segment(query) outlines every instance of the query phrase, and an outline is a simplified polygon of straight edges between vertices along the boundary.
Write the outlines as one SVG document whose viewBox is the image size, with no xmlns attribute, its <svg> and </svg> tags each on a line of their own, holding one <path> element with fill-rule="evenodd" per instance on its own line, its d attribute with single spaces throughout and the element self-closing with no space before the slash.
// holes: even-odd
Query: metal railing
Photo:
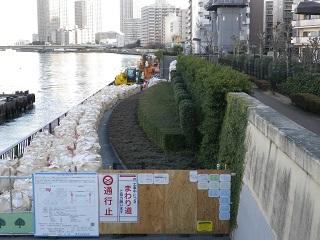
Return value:
<svg viewBox="0 0 320 240">
<path fill-rule="evenodd" d="M 9 159 L 21 158 L 23 155 L 26 148 L 27 147 L 31 144 L 31 142 L 35 137 L 38 133 L 42 132 L 47 131 L 51 134 L 53 133 L 55 127 L 60 125 L 61 120 L 66 117 L 69 112 L 73 107 L 60 116 L 49 122 L 49 123 L 33 132 L 29 135 L 11 146 L 0 152 L 0 160 L 2 159 L 11 158 Z M 102 91 L 103 88 L 86 98 L 78 104 L 76 105 L 80 105 L 82 104 L 87 100 Z"/>
</svg>

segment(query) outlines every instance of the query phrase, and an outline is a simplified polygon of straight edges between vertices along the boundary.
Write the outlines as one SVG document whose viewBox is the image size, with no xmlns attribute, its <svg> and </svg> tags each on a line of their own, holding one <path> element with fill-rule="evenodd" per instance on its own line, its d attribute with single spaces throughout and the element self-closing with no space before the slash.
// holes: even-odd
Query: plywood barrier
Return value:
<svg viewBox="0 0 320 240">
<path fill-rule="evenodd" d="M 212 222 L 212 231 L 202 233 L 207 234 L 230 234 L 230 225 L 229 221 L 219 221 L 219 198 L 208 198 L 208 190 L 198 190 L 197 183 L 190 182 L 189 177 L 190 171 L 180 170 L 167 170 L 163 171 L 153 170 L 109 170 L 102 173 L 108 173 L 112 174 L 117 173 L 169 173 L 170 181 L 168 185 L 138 185 L 138 192 L 139 196 L 138 203 L 138 223 L 100 223 L 100 234 L 199 234 L 198 229 L 202 226 L 197 226 L 199 221 L 203 221 L 204 230 L 209 228 L 205 225 L 211 226 L 208 223 Z M 222 171 L 208 170 L 198 170 L 198 174 L 222 174 L 227 172 Z"/>
</svg>

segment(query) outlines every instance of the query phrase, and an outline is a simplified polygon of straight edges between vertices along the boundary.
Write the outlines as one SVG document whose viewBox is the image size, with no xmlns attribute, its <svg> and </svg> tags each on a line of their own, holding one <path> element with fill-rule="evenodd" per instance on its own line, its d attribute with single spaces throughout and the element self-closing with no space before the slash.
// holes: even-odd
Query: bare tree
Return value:
<svg viewBox="0 0 320 240">
<path fill-rule="evenodd" d="M 263 54 L 263 50 L 265 47 L 265 41 L 266 33 L 264 32 L 260 33 L 258 33 L 257 36 L 259 40 L 259 54 L 261 58 Z"/>
</svg>

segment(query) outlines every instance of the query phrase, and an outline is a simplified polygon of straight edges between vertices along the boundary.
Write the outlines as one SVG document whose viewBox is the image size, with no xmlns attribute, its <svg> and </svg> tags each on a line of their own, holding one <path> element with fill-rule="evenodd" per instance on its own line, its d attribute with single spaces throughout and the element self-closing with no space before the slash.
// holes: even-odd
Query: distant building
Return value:
<svg viewBox="0 0 320 240">
<path fill-rule="evenodd" d="M 38 42 L 39 42 L 39 35 L 37 34 L 32 34 L 32 41 L 33 43 Z"/>
<path fill-rule="evenodd" d="M 181 11 L 177 11 L 176 13 L 171 13 L 167 16 L 165 18 L 165 43 L 168 44 L 174 44 L 181 43 L 182 39 L 182 24 Z"/>
<path fill-rule="evenodd" d="M 298 48 L 300 53 L 302 53 L 304 48 L 308 45 L 310 45 L 310 39 L 315 38 L 320 38 L 320 0 L 315 0 L 306 2 L 301 1 L 293 5 L 293 9 L 295 13 L 293 17 L 293 21 L 292 23 L 293 29 L 293 33 L 292 44 L 297 48 Z"/>
<path fill-rule="evenodd" d="M 188 38 L 189 30 L 188 26 L 189 22 L 188 9 L 182 9 L 181 12 L 181 40 L 182 42 L 186 42 Z"/>
<path fill-rule="evenodd" d="M 72 39 L 71 35 L 76 37 L 83 36 L 82 38 L 71 42 L 83 42 L 84 37 L 87 42 L 94 42 L 94 33 L 101 31 L 102 26 L 101 13 L 101 0 L 83 0 L 79 1 L 69 0 L 38 0 L 37 4 L 38 10 L 38 33 L 40 42 L 57 44 L 70 42 L 68 39 Z M 75 25 L 79 25 L 76 28 Z M 83 35 L 87 34 L 87 36 Z"/>
<path fill-rule="evenodd" d="M 133 17 L 133 0 L 120 0 L 120 31 L 124 33 L 125 33 L 124 31 L 125 25 L 125 21 L 128 19 L 132 19 Z"/>
<path fill-rule="evenodd" d="M 101 32 L 102 28 L 101 6 L 101 0 L 81 0 L 79 1 L 75 1 L 75 21 L 76 27 L 82 30 L 86 30 L 87 31 L 83 31 L 88 34 L 87 39 L 86 39 L 88 43 L 94 43 L 95 41 L 95 35 L 97 32 Z"/>
<path fill-rule="evenodd" d="M 193 28 L 193 13 L 192 9 L 193 1 L 191 0 L 188 1 L 187 18 L 187 27 L 186 25 L 187 31 L 186 42 L 184 48 L 185 53 L 187 54 L 191 54 L 193 50 L 192 42 L 193 34 L 192 30 Z"/>
<path fill-rule="evenodd" d="M 264 37 L 263 35 L 265 31 L 264 26 L 264 12 L 265 0 L 251 0 L 249 4 L 250 10 L 250 19 L 249 42 L 249 46 L 254 46 L 252 45 L 259 46 L 264 43 Z"/>
<path fill-rule="evenodd" d="M 123 32 L 125 36 L 125 44 L 129 44 L 134 43 L 138 40 L 141 39 L 141 19 L 139 18 L 132 18 L 130 19 L 126 19 L 124 22 L 124 30 Z"/>
<path fill-rule="evenodd" d="M 265 50 L 265 52 L 271 51 L 272 50 L 273 34 L 273 9 L 274 5 L 273 4 L 273 0 L 267 0 L 266 2 L 265 0 L 264 17 L 264 24 L 265 40 L 264 44 Z"/>
<path fill-rule="evenodd" d="M 118 32 L 110 31 L 108 32 L 100 32 L 95 34 L 96 43 L 105 45 L 111 47 L 124 47 L 125 45 L 125 39 L 123 34 Z"/>
<path fill-rule="evenodd" d="M 87 27 L 88 22 L 87 21 L 87 2 L 84 0 L 80 1 L 75 1 L 75 23 L 77 27 L 82 29 Z"/>
<path fill-rule="evenodd" d="M 247 46 L 249 39 L 249 28 L 250 20 L 249 15 L 250 11 L 249 6 L 247 0 L 210 0 L 206 6 L 207 10 L 212 12 L 210 16 L 212 29 L 208 31 L 209 35 L 209 41 L 213 43 L 213 47 L 220 53 L 233 52 L 236 46 L 240 43 Z"/>
<path fill-rule="evenodd" d="M 17 40 L 19 41 L 15 42 L 15 45 L 18 46 L 23 46 L 31 44 L 30 43 L 30 41 L 28 40 Z"/>
<path fill-rule="evenodd" d="M 189 36 L 193 54 L 194 53 L 197 54 L 206 52 L 206 49 L 209 44 L 209 42 L 213 40 L 212 31 L 212 26 L 210 22 L 210 12 L 206 10 L 206 6 L 209 2 L 209 0 L 191 0 L 189 3 L 189 9 L 191 13 L 189 15 L 191 25 L 191 29 L 189 29 L 190 37 Z"/>
<path fill-rule="evenodd" d="M 143 7 L 141 11 L 141 42 L 142 46 L 154 45 L 165 44 L 165 17 L 171 13 L 175 13 L 181 9 L 179 9 L 169 4 L 165 4 L 161 1 L 155 4 Z"/>
<path fill-rule="evenodd" d="M 55 43 L 56 30 L 63 29 L 68 30 L 74 28 L 74 16 L 73 18 L 74 12 L 73 1 L 67 0 L 37 0 L 38 20 L 38 30 L 39 40 L 42 42 L 46 42 Z"/>
</svg>

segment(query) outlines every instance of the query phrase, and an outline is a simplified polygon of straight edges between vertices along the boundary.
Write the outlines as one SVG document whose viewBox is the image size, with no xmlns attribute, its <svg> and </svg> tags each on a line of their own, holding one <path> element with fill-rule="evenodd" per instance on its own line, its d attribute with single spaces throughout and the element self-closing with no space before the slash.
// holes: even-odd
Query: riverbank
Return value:
<svg viewBox="0 0 320 240">
<path fill-rule="evenodd" d="M 2 159 L 0 163 L 0 176 L 30 176 L 36 172 L 98 172 L 102 167 L 102 159 L 100 153 L 100 148 L 98 134 L 98 127 L 101 118 L 106 111 L 110 109 L 119 101 L 135 94 L 140 91 L 140 87 L 136 85 L 131 86 L 122 86 L 118 87 L 112 86 L 107 86 L 81 104 L 71 109 L 66 117 L 62 119 L 59 126 L 54 128 L 53 134 L 46 132 L 38 133 L 33 139 L 29 147 L 27 147 L 22 158 L 18 159 Z M 13 201 L 13 210 L 26 211 L 30 211 L 33 196 L 32 191 L 32 179 L 12 181 L 6 180 L 0 180 L 0 199 L 0 212 L 6 212 L 10 211 L 10 189 L 11 189 Z"/>
</svg>

